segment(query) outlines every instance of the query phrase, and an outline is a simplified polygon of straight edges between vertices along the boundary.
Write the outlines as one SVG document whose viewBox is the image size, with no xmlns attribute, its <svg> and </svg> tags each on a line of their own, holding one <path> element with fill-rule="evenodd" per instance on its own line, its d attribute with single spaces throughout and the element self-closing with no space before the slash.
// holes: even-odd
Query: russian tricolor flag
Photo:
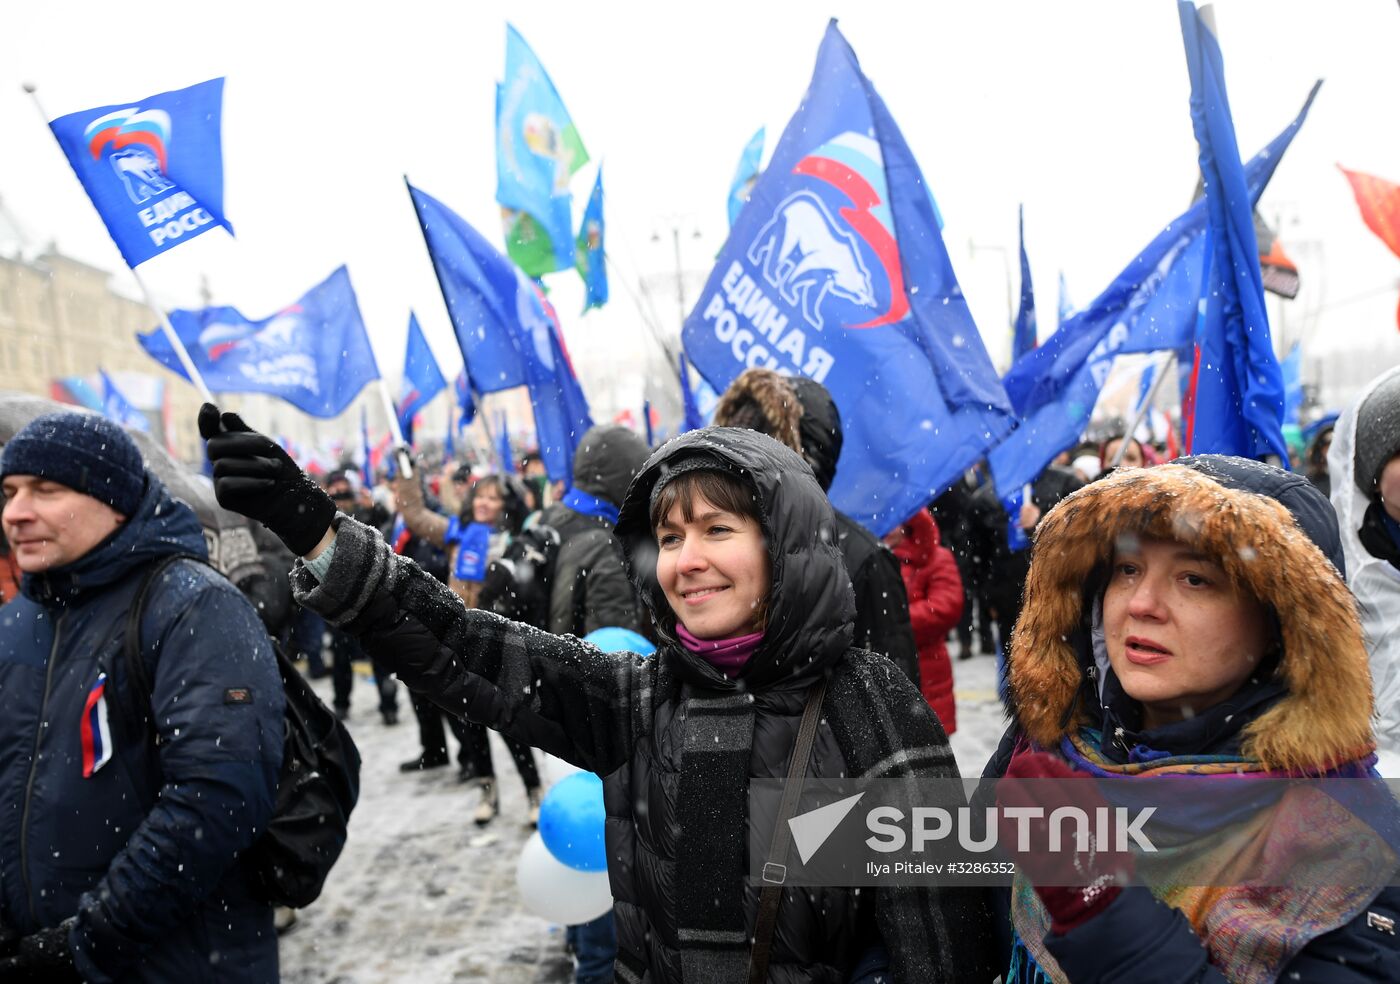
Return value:
<svg viewBox="0 0 1400 984">
<path fill-rule="evenodd" d="M 84 778 L 90 777 L 111 759 L 112 752 L 112 742 L 109 728 L 107 706 L 105 698 L 106 674 L 101 673 L 87 696 L 81 724 L 81 738 Z"/>
</svg>

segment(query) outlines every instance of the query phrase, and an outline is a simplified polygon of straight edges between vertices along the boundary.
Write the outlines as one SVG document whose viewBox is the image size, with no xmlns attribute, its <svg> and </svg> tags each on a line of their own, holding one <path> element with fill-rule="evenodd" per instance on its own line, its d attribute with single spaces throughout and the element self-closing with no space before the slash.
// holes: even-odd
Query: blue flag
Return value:
<svg viewBox="0 0 1400 984">
<path fill-rule="evenodd" d="M 699 408 L 695 392 L 692 388 L 689 376 L 689 370 L 686 356 L 683 351 L 679 357 L 679 378 L 682 398 L 683 414 L 682 424 L 678 434 L 705 427 L 704 419 Z"/>
<path fill-rule="evenodd" d="M 733 226 L 744 206 L 748 201 L 752 190 L 760 174 L 760 165 L 765 139 L 765 128 L 761 126 L 744 147 L 732 181 L 728 199 L 728 214 L 730 226 Z"/>
<path fill-rule="evenodd" d="M 1303 400 L 1302 373 L 1302 354 L 1301 343 L 1295 342 L 1288 354 L 1280 364 L 1284 396 L 1283 423 L 1297 425 L 1300 421 L 1300 412 Z"/>
<path fill-rule="evenodd" d="M 596 178 L 595 184 L 582 219 L 576 243 L 576 258 L 577 268 L 585 283 L 586 293 L 584 310 L 601 306 L 607 302 L 609 295 L 605 259 L 602 169 L 600 165 Z"/>
<path fill-rule="evenodd" d="M 1070 299 L 1063 270 L 1059 272 L 1059 290 L 1057 320 L 1057 328 L 1069 320 L 1074 312 L 1073 304 Z"/>
<path fill-rule="evenodd" d="M 430 401 L 446 388 L 446 382 L 417 321 L 416 315 L 410 312 L 404 369 L 396 410 L 404 440 L 412 446 L 413 419 Z"/>
<path fill-rule="evenodd" d="M 502 471 L 507 474 L 516 474 L 516 469 L 509 434 L 509 426 L 506 414 L 503 409 L 499 414 L 497 440 L 497 453 L 500 460 Z"/>
<path fill-rule="evenodd" d="M 1017 429 L 988 456 L 996 488 L 1004 494 L 1034 480 L 1058 453 L 1076 443 L 1087 424 L 1116 354 L 1182 349 L 1192 344 L 1205 250 L 1205 206 L 1200 200 L 1161 231 L 1089 306 L 1076 313 L 1041 345 L 1013 365 L 1004 379 L 1007 394 L 1022 420 Z M 1307 114 L 1317 89 L 1315 85 L 1300 113 L 1246 168 L 1250 192 L 1256 202 Z"/>
<path fill-rule="evenodd" d="M 431 196 L 408 185 L 454 331 L 465 360 L 473 392 L 484 394 L 517 387 L 526 383 L 523 362 L 517 347 L 514 326 L 518 321 L 515 303 L 517 289 L 515 268 L 489 242 L 459 216 Z"/>
<path fill-rule="evenodd" d="M 1207 219 L 1205 267 L 1209 272 L 1200 295 L 1201 317 L 1197 324 L 1191 382 L 1182 414 L 1187 453 L 1221 453 L 1256 458 L 1274 454 L 1286 468 L 1289 458 L 1282 432 L 1284 398 L 1282 374 L 1272 347 L 1252 212 L 1256 199 L 1241 162 L 1225 86 L 1223 59 L 1217 42 L 1192 2 L 1181 0 L 1178 6 L 1191 84 L 1190 112 L 1198 144 Z"/>
<path fill-rule="evenodd" d="M 454 389 L 457 404 L 460 409 L 460 415 L 456 419 L 455 429 L 460 429 L 466 427 L 475 419 L 477 411 L 477 405 L 468 371 L 465 365 L 454 381 Z"/>
<path fill-rule="evenodd" d="M 474 391 L 485 393 L 526 385 L 529 390 L 542 459 L 551 480 L 570 480 L 574 450 L 582 435 L 592 424 L 587 403 L 564 348 L 556 314 L 539 287 L 458 216 L 436 200 L 409 185 Z"/>
<path fill-rule="evenodd" d="M 285 400 L 310 415 L 327 419 L 339 415 L 367 383 L 380 377 L 347 270 L 343 265 L 292 305 L 267 318 L 253 321 L 231 306 L 212 307 L 194 311 L 170 311 L 170 321 L 211 392 L 265 393 Z M 185 372 L 163 331 L 157 328 L 137 338 L 151 357 L 183 377 Z"/>
<path fill-rule="evenodd" d="M 507 26 L 505 81 L 498 87 L 496 111 L 498 184 L 496 200 L 503 206 L 507 251 L 513 261 L 532 277 L 575 266 L 569 179 L 589 158 L 569 115 L 542 64 L 514 27 Z"/>
<path fill-rule="evenodd" d="M 656 446 L 656 437 L 652 421 L 652 409 L 650 400 L 644 398 L 643 402 L 642 413 L 644 425 L 644 435 L 648 449 Z"/>
<path fill-rule="evenodd" d="M 150 429 L 150 420 L 134 406 L 120 391 L 105 370 L 99 370 L 103 389 L 102 398 L 104 415 L 121 426 L 148 433 Z"/>
<path fill-rule="evenodd" d="M 933 201 L 909 149 L 880 97 L 862 73 L 853 52 L 832 21 L 820 48 L 811 85 L 732 231 L 683 333 L 684 347 L 704 377 L 720 390 L 746 368 L 757 366 L 810 376 L 830 389 L 842 416 L 846 439 L 830 496 L 833 504 L 881 536 L 936 496 L 1012 427 L 1010 408 L 954 275 L 935 217 Z"/>
<path fill-rule="evenodd" d="M 450 462 L 454 460 L 456 452 L 455 445 L 455 436 L 457 428 L 457 411 L 450 401 L 447 405 L 447 417 L 443 448 L 444 461 Z"/>
<path fill-rule="evenodd" d="M 1012 358 L 1013 363 L 1035 348 L 1038 342 L 1031 272 L 1025 244 L 1023 205 L 1018 210 L 1020 272 L 1021 276 L 1019 305 L 1013 329 Z"/>
<path fill-rule="evenodd" d="M 49 125 L 127 264 L 133 267 L 218 225 L 234 232 L 224 215 L 221 132 L 222 77 L 182 89 L 155 95 L 135 103 L 105 106 L 60 117 Z"/>
<path fill-rule="evenodd" d="M 527 387 L 534 415 L 538 449 L 549 479 L 571 485 L 574 453 L 585 432 L 593 426 L 588 404 L 564 345 L 557 315 L 538 286 L 522 274 L 518 274 L 521 339 L 521 350 L 524 356 Z"/>
</svg>

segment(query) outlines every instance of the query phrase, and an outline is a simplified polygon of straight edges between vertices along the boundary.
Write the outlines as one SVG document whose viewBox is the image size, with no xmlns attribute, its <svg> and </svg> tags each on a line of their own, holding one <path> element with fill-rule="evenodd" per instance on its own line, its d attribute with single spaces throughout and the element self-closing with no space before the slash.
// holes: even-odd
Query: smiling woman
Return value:
<svg viewBox="0 0 1400 984">
<path fill-rule="evenodd" d="M 711 642 L 728 637 L 762 632 L 770 575 L 767 552 L 754 499 L 739 482 L 719 471 L 697 470 L 683 475 L 660 488 L 649 513 L 657 541 L 657 579 L 679 624 L 693 639 Z"/>
<path fill-rule="evenodd" d="M 813 779 L 956 778 L 958 770 L 939 722 L 908 679 L 886 658 L 852 646 L 855 597 L 837 540 L 835 515 L 811 469 L 796 452 L 761 434 L 738 428 L 708 428 L 683 434 L 655 451 L 627 490 L 614 532 L 659 644 L 654 658 L 604 652 L 571 636 L 555 636 L 460 605 L 451 591 L 390 550 L 378 533 L 343 516 L 307 526 L 298 508 L 264 507 L 281 491 L 303 488 L 293 466 L 260 486 L 265 499 L 244 498 L 238 483 L 215 484 L 222 505 L 256 513 L 282 536 L 318 545 L 292 574 L 299 601 L 356 633 L 408 686 L 443 707 L 605 777 L 606 842 L 617 937 L 616 975 L 620 980 L 673 981 L 991 981 L 996 975 L 987 959 L 988 898 L 980 889 L 812 886 L 797 892 L 768 891 L 750 875 L 765 857 L 749 857 L 749 843 L 772 843 L 775 815 L 750 803 L 751 783 L 786 778 L 794 766 Z M 202 421 L 217 474 L 240 475 L 260 468 L 246 441 L 275 455 L 277 446 L 259 436 L 218 434 L 212 408 Z"/>
</svg>

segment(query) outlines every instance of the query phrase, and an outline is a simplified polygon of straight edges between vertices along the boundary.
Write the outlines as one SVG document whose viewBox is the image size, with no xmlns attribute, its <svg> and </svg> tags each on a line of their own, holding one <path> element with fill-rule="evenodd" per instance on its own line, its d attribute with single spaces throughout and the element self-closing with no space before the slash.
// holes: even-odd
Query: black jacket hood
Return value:
<svg viewBox="0 0 1400 984">
<path fill-rule="evenodd" d="M 672 660 L 685 680 L 708 689 L 758 691 L 811 679 L 823 672 L 851 647 L 855 609 L 853 592 L 837 542 L 834 513 L 803 457 L 771 438 L 747 429 L 712 427 L 683 434 L 667 443 L 649 458 L 627 492 L 616 531 L 626 557 L 629 576 L 651 613 L 661 641 L 662 658 Z M 675 635 L 675 618 L 655 577 L 656 547 L 649 514 L 653 490 L 677 470 L 694 468 L 698 457 L 742 480 L 753 490 L 770 559 L 772 578 L 764 640 L 739 676 L 730 681 L 701 658 L 682 648 Z"/>
<path fill-rule="evenodd" d="M 573 485 L 583 492 L 605 500 L 616 506 L 621 504 L 631 482 L 647 458 L 648 449 L 643 440 L 630 430 L 621 425 L 596 425 L 585 432 L 576 449 L 573 461 Z"/>
</svg>

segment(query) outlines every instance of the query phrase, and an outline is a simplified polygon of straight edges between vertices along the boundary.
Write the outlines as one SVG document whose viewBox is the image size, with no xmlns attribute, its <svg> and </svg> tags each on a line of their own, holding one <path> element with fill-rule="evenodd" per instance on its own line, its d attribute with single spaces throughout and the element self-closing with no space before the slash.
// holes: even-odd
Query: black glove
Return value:
<svg viewBox="0 0 1400 984">
<path fill-rule="evenodd" d="M 216 407 L 206 403 L 201 408 L 198 419 L 200 434 L 207 442 L 207 455 L 212 464 L 215 495 L 221 506 L 262 523 L 299 556 L 305 556 L 315 547 L 330 526 L 337 511 L 334 501 L 313 481 L 307 477 L 277 443 L 249 428 L 235 412 L 220 413 Z"/>
<path fill-rule="evenodd" d="M 73 922 L 71 918 L 56 926 L 45 929 L 20 939 L 14 952 L 0 960 L 0 984 L 27 982 L 60 984 L 80 981 L 68 940 L 69 931 Z"/>
</svg>

